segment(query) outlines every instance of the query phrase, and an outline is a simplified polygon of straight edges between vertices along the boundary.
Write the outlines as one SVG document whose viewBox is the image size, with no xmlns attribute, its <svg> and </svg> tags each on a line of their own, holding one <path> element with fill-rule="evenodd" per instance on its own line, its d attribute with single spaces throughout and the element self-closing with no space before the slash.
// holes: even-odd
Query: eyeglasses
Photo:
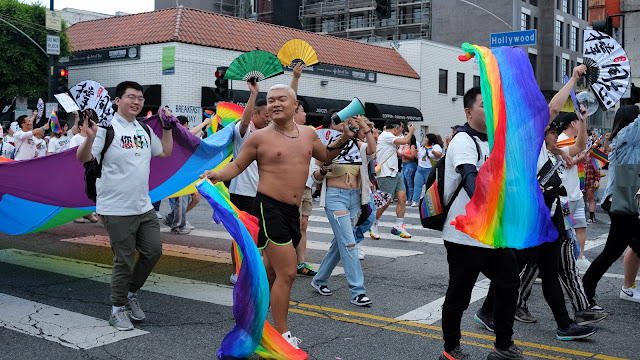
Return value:
<svg viewBox="0 0 640 360">
<path fill-rule="evenodd" d="M 143 103 L 145 100 L 145 98 L 141 96 L 136 96 L 132 94 L 131 94 L 124 96 L 124 97 L 133 102 L 137 100 L 138 102 Z"/>
</svg>

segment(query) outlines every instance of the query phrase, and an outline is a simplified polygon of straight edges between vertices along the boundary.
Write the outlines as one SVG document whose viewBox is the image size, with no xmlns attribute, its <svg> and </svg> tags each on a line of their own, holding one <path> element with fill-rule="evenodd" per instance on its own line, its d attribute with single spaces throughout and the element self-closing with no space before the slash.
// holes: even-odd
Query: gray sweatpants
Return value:
<svg viewBox="0 0 640 360">
<path fill-rule="evenodd" d="M 162 254 L 162 247 L 159 223 L 154 209 L 143 214 L 127 216 L 101 215 L 102 221 L 109 236 L 112 250 L 114 255 L 112 272 L 110 301 L 115 306 L 124 306 L 128 301 L 127 296 L 129 292 L 135 292 L 141 288 Z M 134 266 L 135 253 L 137 249 L 139 258 Z"/>
</svg>

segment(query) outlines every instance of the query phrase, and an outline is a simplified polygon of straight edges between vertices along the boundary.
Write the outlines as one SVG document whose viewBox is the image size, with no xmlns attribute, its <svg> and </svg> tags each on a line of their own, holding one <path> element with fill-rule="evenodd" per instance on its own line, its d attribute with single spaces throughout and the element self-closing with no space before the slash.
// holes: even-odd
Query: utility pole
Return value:
<svg viewBox="0 0 640 360">
<path fill-rule="evenodd" d="M 47 102 L 51 103 L 54 102 L 54 77 L 53 75 L 55 62 L 54 55 L 48 55 L 49 59 L 49 65 L 48 88 L 48 98 Z M 50 0 L 50 10 L 53 11 L 54 9 L 54 0 Z M 56 31 L 48 30 L 47 34 L 54 35 Z"/>
</svg>

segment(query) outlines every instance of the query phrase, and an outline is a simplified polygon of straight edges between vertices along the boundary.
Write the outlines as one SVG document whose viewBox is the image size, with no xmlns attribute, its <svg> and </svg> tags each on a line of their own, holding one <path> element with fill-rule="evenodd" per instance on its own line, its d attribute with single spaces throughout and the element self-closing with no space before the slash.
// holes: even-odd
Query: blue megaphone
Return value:
<svg viewBox="0 0 640 360">
<path fill-rule="evenodd" d="M 332 121 L 336 124 L 343 122 L 347 119 L 354 116 L 361 115 L 365 115 L 365 110 L 363 105 L 361 101 L 356 97 L 355 97 L 350 104 L 340 111 L 332 116 Z"/>
</svg>

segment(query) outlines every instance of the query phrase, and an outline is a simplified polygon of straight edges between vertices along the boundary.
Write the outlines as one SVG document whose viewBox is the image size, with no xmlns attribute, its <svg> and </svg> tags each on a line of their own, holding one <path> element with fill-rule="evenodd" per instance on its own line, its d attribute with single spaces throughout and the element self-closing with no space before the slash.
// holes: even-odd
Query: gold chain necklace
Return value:
<svg viewBox="0 0 640 360">
<path fill-rule="evenodd" d="M 298 138 L 300 134 L 299 127 L 298 129 L 297 123 L 293 122 L 295 126 L 297 131 L 297 135 L 296 136 L 292 136 L 288 135 L 279 129 L 277 127 L 274 121 L 272 124 L 275 130 L 285 136 L 289 138 L 294 139 Z"/>
</svg>

